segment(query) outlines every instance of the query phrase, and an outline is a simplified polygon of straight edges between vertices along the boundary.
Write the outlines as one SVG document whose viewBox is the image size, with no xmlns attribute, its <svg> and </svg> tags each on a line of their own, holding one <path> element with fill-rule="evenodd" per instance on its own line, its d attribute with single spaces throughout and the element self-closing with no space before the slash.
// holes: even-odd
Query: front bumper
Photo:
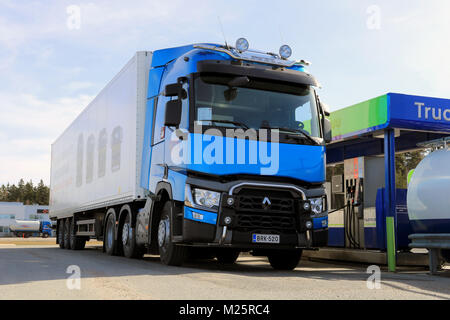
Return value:
<svg viewBox="0 0 450 320">
<path fill-rule="evenodd" d="M 328 241 L 328 216 L 326 212 L 316 216 L 304 208 L 304 203 L 308 201 L 305 193 L 301 194 L 294 190 L 292 198 L 282 198 L 287 194 L 285 190 L 262 188 L 249 188 L 235 192 L 235 187 L 221 194 L 221 202 L 218 212 L 215 212 L 184 206 L 183 235 L 183 243 L 196 246 L 212 246 L 235 247 L 246 249 L 301 248 L 317 248 L 326 246 Z M 280 236 L 280 243 L 272 244 L 253 243 L 253 234 L 267 234 Z M 265 194 L 267 193 L 273 208 L 265 209 L 259 207 L 258 203 Z M 230 197 L 234 201 L 229 201 Z"/>
</svg>

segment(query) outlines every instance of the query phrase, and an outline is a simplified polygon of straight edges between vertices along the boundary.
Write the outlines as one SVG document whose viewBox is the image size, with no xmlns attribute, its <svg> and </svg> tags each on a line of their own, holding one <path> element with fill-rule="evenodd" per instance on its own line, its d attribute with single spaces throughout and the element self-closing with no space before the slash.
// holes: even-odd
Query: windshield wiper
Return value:
<svg viewBox="0 0 450 320">
<path fill-rule="evenodd" d="M 239 126 L 245 129 L 249 129 L 249 127 L 245 124 L 240 122 L 228 120 L 201 120 L 203 123 L 203 121 L 206 122 L 219 123 L 232 124 L 236 126 Z"/>
<path fill-rule="evenodd" d="M 316 145 L 319 144 L 308 132 L 304 130 L 299 128 L 297 129 L 281 127 L 262 127 L 260 128 L 267 129 L 277 129 L 280 131 L 284 131 L 290 133 L 295 133 L 295 135 L 288 135 L 288 137 L 293 138 L 301 138 L 296 134 L 301 134 L 305 138 L 311 142 Z"/>
</svg>

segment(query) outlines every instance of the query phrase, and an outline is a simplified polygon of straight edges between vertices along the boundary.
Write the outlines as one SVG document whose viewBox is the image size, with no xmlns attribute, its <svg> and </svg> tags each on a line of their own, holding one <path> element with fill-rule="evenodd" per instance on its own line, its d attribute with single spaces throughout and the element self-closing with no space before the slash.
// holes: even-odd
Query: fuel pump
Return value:
<svg viewBox="0 0 450 320">
<path fill-rule="evenodd" d="M 343 167 L 342 164 L 335 165 L 334 172 L 343 173 L 331 177 L 331 194 L 332 204 L 329 213 L 329 245 L 333 247 L 341 247 L 361 249 L 374 248 L 374 243 L 378 240 L 377 230 L 384 227 L 384 223 L 377 223 L 377 217 L 376 202 L 378 189 L 384 187 L 384 161 L 383 157 L 358 157 L 344 160 Z"/>
<path fill-rule="evenodd" d="M 346 247 L 353 248 L 362 248 L 363 240 L 363 234 L 360 230 L 364 228 L 364 209 L 363 184 L 364 178 L 358 177 L 359 178 L 346 179 L 346 205 L 344 209 L 344 226 L 346 241 Z"/>
</svg>

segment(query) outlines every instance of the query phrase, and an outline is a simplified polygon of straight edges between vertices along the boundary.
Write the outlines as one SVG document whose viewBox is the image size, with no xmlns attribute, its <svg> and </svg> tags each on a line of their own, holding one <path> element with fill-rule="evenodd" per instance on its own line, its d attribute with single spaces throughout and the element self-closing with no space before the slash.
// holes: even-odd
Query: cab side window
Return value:
<svg viewBox="0 0 450 320">
<path fill-rule="evenodd" d="M 175 97 L 167 97 L 160 95 L 157 100 L 154 121 L 153 139 L 152 146 L 165 140 L 165 136 L 170 135 L 171 129 L 167 129 L 164 125 L 165 117 L 166 103 L 172 99 L 178 99 Z M 183 87 L 188 94 L 187 98 L 182 100 L 182 113 L 180 125 L 180 128 L 184 129 L 188 129 L 189 117 L 189 87 L 188 83 L 184 83 Z"/>
</svg>

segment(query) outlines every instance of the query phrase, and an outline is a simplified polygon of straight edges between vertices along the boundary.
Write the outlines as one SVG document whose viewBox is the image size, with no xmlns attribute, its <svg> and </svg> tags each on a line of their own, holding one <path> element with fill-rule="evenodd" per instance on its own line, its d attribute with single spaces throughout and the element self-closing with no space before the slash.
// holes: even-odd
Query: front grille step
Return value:
<svg viewBox="0 0 450 320">
<path fill-rule="evenodd" d="M 295 231 L 295 221 L 294 217 L 280 216 L 255 215 L 245 214 L 239 214 L 237 217 L 237 229 L 244 231 L 250 231 L 258 229 L 275 230 L 286 232 Z"/>
</svg>

